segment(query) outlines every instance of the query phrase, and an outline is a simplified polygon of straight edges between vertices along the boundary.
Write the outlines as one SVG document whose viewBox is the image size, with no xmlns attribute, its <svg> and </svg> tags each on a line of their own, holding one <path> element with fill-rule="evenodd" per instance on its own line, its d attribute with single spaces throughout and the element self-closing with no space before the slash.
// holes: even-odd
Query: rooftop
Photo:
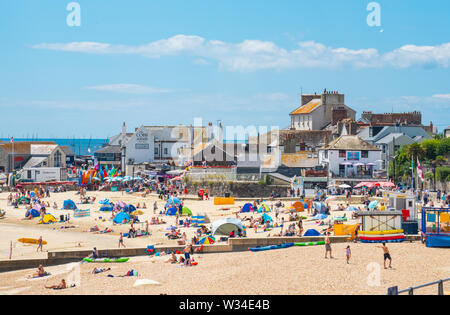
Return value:
<svg viewBox="0 0 450 315">
<path fill-rule="evenodd" d="M 327 150 L 361 150 L 378 151 L 382 151 L 378 147 L 374 146 L 355 135 L 344 135 L 332 141 L 326 146 L 322 147 L 322 149 Z"/>
<path fill-rule="evenodd" d="M 312 100 L 306 104 L 301 106 L 294 111 L 290 113 L 290 115 L 305 114 L 311 113 L 313 111 L 321 105 L 322 103 L 321 99 L 314 99 Z"/>
</svg>

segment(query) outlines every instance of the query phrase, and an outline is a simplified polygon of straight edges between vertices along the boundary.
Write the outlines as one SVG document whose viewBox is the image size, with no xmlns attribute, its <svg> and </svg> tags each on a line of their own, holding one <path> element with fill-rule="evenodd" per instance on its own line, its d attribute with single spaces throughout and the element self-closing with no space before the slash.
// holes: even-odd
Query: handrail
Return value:
<svg viewBox="0 0 450 315">
<path fill-rule="evenodd" d="M 388 291 L 388 295 L 398 295 L 401 293 L 407 293 L 410 295 L 414 295 L 414 290 L 430 286 L 437 284 L 438 286 L 438 295 L 444 295 L 443 287 L 443 283 L 447 281 L 450 281 L 450 278 L 445 278 L 447 279 L 443 279 L 420 285 L 416 286 L 410 287 L 406 289 L 395 292 L 397 293 L 392 293 L 392 289 L 398 287 L 389 288 Z"/>
</svg>

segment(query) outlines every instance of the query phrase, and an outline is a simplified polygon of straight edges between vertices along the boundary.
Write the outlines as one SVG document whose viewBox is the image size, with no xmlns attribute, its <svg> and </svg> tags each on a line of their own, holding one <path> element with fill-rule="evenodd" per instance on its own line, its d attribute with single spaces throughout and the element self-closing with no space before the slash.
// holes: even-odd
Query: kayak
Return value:
<svg viewBox="0 0 450 315">
<path fill-rule="evenodd" d="M 294 243 L 284 243 L 286 244 L 277 245 L 273 245 L 261 247 L 249 248 L 250 251 L 255 252 L 270 250 L 279 249 L 288 248 L 294 246 Z"/>
<path fill-rule="evenodd" d="M 126 262 L 131 258 L 118 258 L 114 259 L 110 258 L 98 258 L 94 259 L 90 258 L 84 258 L 83 260 L 86 262 L 92 263 L 93 262 L 113 263 L 119 263 Z"/>
<path fill-rule="evenodd" d="M 38 239 L 26 238 L 21 238 L 17 240 L 19 241 L 17 242 L 20 242 L 26 244 L 36 244 L 36 246 L 39 242 L 39 240 Z M 42 243 L 43 245 L 47 245 L 47 242 L 43 240 Z"/>
<path fill-rule="evenodd" d="M 316 242 L 299 243 L 295 243 L 295 246 L 312 246 L 319 245 L 323 245 L 326 243 L 323 241 L 318 241 Z"/>
</svg>

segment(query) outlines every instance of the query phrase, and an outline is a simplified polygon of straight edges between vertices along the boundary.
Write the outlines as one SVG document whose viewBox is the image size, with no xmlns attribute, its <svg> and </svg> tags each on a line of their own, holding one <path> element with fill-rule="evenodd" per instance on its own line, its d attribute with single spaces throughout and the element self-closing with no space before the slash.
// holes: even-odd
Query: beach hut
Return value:
<svg viewBox="0 0 450 315">
<path fill-rule="evenodd" d="M 67 210 L 72 210 L 77 209 L 77 207 L 74 201 L 70 200 L 65 200 L 63 204 L 63 208 Z"/>
<path fill-rule="evenodd" d="M 128 223 L 130 221 L 130 217 L 128 213 L 122 211 L 115 215 L 113 222 L 117 224 Z"/>
<path fill-rule="evenodd" d="M 182 216 L 192 216 L 192 211 L 188 208 L 185 206 L 183 206 L 182 211 Z"/>
<path fill-rule="evenodd" d="M 241 210 L 242 213 L 251 212 L 253 209 L 253 205 L 251 203 L 248 203 L 244 204 L 244 205 Z"/>
<path fill-rule="evenodd" d="M 167 216 L 175 216 L 177 213 L 178 209 L 174 207 L 172 207 L 168 209 L 165 214 Z"/>
<path fill-rule="evenodd" d="M 200 237 L 199 243 L 202 244 L 214 244 L 215 240 L 215 238 L 210 235 L 207 235 L 205 236 L 201 238 Z"/>
<path fill-rule="evenodd" d="M 40 224 L 48 224 L 57 222 L 56 218 L 52 215 L 51 214 L 47 214 L 37 223 Z"/>
<path fill-rule="evenodd" d="M 317 230 L 313 229 L 310 229 L 306 231 L 303 236 L 320 236 L 320 234 Z"/>
<path fill-rule="evenodd" d="M 217 234 L 222 235 L 227 235 L 227 236 L 233 231 L 235 235 L 240 229 L 241 233 L 244 229 L 242 222 L 239 219 L 235 218 L 227 218 L 213 222 L 211 227 L 212 233 L 213 236 Z"/>
<path fill-rule="evenodd" d="M 258 210 L 258 213 L 266 212 L 270 212 L 270 208 L 265 204 L 261 204 L 261 205 Z"/>
</svg>

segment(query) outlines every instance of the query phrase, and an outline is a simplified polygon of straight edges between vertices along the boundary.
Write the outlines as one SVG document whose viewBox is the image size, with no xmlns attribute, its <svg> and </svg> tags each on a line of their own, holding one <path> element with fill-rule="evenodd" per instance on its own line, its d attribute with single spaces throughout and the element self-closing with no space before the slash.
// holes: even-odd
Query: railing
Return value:
<svg viewBox="0 0 450 315">
<path fill-rule="evenodd" d="M 414 295 L 414 291 L 418 289 L 430 286 L 437 284 L 438 286 L 438 295 L 444 295 L 444 290 L 443 283 L 447 281 L 450 281 L 450 278 L 445 278 L 447 279 L 443 279 L 428 283 L 408 288 L 403 290 L 397 291 L 397 287 L 393 287 L 388 289 L 388 295 L 397 295 L 403 293 L 407 293 L 410 295 Z"/>
<path fill-rule="evenodd" d="M 258 182 L 264 178 L 259 174 L 247 174 L 225 173 L 191 173 L 185 176 L 188 180 L 199 181 L 239 181 L 254 182 Z"/>
</svg>

